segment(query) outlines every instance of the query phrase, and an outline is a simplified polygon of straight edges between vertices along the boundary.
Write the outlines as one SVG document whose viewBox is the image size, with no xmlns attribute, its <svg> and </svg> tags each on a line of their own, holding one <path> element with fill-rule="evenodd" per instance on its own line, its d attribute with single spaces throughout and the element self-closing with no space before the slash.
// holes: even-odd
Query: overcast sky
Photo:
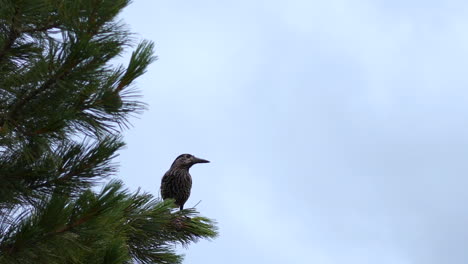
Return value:
<svg viewBox="0 0 468 264">
<path fill-rule="evenodd" d="M 191 170 L 194 183 L 188 208 L 203 200 L 197 207 L 201 214 L 219 221 L 220 237 L 212 242 L 202 241 L 185 250 L 186 263 L 205 264 L 215 263 L 396 264 L 467 264 L 468 260 L 468 1 L 339 0 L 281 1 L 135 0 L 121 16 L 138 38 L 155 41 L 158 59 L 137 82 L 150 109 L 133 121 L 134 127 L 125 133 L 128 145 L 119 158 L 121 176 L 131 189 L 139 187 L 158 195 L 161 177 L 178 154 L 189 153 L 208 159 L 212 163 L 196 165 Z"/>
</svg>

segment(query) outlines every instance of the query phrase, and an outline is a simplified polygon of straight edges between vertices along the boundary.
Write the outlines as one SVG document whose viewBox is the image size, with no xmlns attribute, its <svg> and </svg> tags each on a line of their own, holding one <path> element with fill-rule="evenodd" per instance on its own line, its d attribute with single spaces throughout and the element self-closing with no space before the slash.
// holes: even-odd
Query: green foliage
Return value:
<svg viewBox="0 0 468 264">
<path fill-rule="evenodd" d="M 187 245 L 201 238 L 213 238 L 217 235 L 215 223 L 191 209 L 173 212 L 173 201 L 160 201 L 145 193 L 129 193 L 119 181 L 110 180 L 99 193 L 95 191 L 97 184 L 103 184 L 103 179 L 116 174 L 116 165 L 112 161 L 124 144 L 120 135 L 120 130 L 129 126 L 128 118 L 145 110 L 145 104 L 137 100 L 138 94 L 133 86 L 135 79 L 145 73 L 147 66 L 155 60 L 152 42 L 144 41 L 137 45 L 127 66 L 115 65 L 112 60 L 121 55 L 125 48 L 134 45 L 131 35 L 116 17 L 123 8 L 130 3 L 126 0 L 0 0 L 0 104 L 0 211 L 0 263 L 133 263 L 181 263 L 181 258 L 174 250 L 174 244 Z"/>
<path fill-rule="evenodd" d="M 155 199 L 149 194 L 131 194 L 124 190 L 121 182 L 112 181 L 97 194 L 90 190 L 83 191 L 77 198 L 71 198 L 61 193 L 54 193 L 45 200 L 32 208 L 23 208 L 23 213 L 19 214 L 8 224 L 2 225 L 4 235 L 0 240 L 2 252 L 0 263 L 126 263 L 132 258 L 144 263 L 177 263 L 181 262 L 181 257 L 176 255 L 172 248 L 173 244 L 178 242 L 186 244 L 204 237 L 216 237 L 212 220 L 201 217 L 188 217 L 196 214 L 192 209 L 185 212 L 172 213 L 173 201 L 160 201 Z M 32 213 L 24 213 L 30 209 Z"/>
</svg>

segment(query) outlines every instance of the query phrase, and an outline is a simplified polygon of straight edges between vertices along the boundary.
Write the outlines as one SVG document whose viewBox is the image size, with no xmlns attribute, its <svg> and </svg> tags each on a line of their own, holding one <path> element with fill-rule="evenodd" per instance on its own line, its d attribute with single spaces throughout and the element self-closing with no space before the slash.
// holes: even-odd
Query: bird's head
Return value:
<svg viewBox="0 0 468 264">
<path fill-rule="evenodd" d="M 209 161 L 204 159 L 198 158 L 190 154 L 182 154 L 177 157 L 171 166 L 171 168 L 184 168 L 188 169 L 195 164 L 200 163 L 209 163 Z"/>
</svg>

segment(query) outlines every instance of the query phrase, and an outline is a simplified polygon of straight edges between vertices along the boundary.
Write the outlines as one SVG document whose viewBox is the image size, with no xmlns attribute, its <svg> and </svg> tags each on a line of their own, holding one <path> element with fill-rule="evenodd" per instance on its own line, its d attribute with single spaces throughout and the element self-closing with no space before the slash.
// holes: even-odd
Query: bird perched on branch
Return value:
<svg viewBox="0 0 468 264">
<path fill-rule="evenodd" d="M 162 179 L 161 184 L 161 193 L 163 200 L 171 198 L 175 200 L 175 204 L 182 210 L 185 203 L 188 199 L 190 195 L 192 184 L 192 179 L 189 173 L 189 169 L 195 164 L 200 163 L 209 163 L 208 160 L 198 158 L 190 154 L 182 154 L 175 159 L 170 168 L 165 174 Z"/>
</svg>

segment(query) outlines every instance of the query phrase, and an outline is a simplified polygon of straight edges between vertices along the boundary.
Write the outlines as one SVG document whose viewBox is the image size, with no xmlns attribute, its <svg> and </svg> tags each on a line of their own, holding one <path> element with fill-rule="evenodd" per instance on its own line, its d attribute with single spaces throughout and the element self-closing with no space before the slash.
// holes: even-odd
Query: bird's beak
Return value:
<svg viewBox="0 0 468 264">
<path fill-rule="evenodd" d="M 209 163 L 210 161 L 203 159 L 195 157 L 193 157 L 193 164 L 200 163 Z"/>
</svg>

